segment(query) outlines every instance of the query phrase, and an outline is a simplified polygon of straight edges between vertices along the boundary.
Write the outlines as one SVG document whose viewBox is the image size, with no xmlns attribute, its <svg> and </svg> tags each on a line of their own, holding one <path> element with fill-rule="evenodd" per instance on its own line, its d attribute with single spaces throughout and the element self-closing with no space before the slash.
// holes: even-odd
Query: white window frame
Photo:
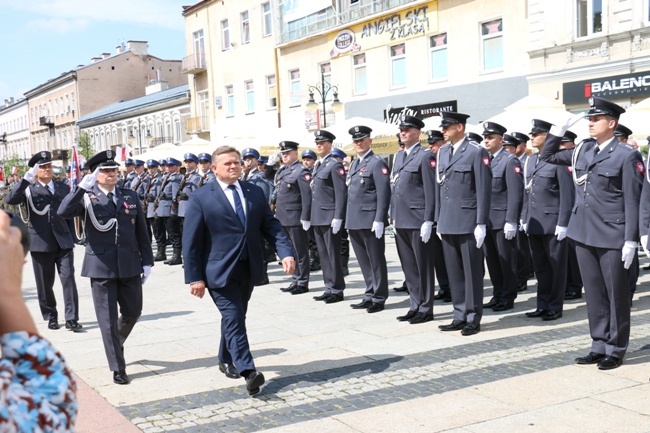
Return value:
<svg viewBox="0 0 650 433">
<path fill-rule="evenodd" d="M 246 114 L 251 114 L 255 112 L 255 103 L 254 84 L 254 80 L 246 80 L 244 83 L 246 107 Z"/>
<path fill-rule="evenodd" d="M 229 24 L 228 19 L 225 19 L 221 21 L 222 50 L 225 51 L 230 49 L 231 45 L 230 39 Z"/>
<path fill-rule="evenodd" d="M 204 33 L 202 29 L 193 33 L 193 40 L 194 54 L 195 66 L 200 67 L 206 67 L 205 56 L 205 42 Z"/>
<path fill-rule="evenodd" d="M 240 13 L 240 21 L 241 43 L 242 45 L 250 43 L 250 18 L 248 10 Z"/>
<path fill-rule="evenodd" d="M 272 110 L 277 109 L 277 83 L 276 74 L 265 76 L 265 80 L 267 89 L 267 109 Z"/>
<path fill-rule="evenodd" d="M 429 41 L 430 52 L 429 63 L 430 68 L 429 79 L 432 82 L 444 81 L 448 79 L 449 73 L 448 39 L 448 33 L 444 32 L 436 35 L 430 36 Z M 434 76 L 434 73 L 439 69 L 437 69 L 433 59 L 435 53 L 441 53 L 444 52 L 445 58 L 445 72 L 444 76 Z M 443 44 L 438 45 L 438 41 Z"/>
<path fill-rule="evenodd" d="M 365 52 L 363 52 L 352 56 L 353 68 L 353 91 L 355 95 L 360 95 L 367 94 L 368 86 L 367 61 L 367 57 Z M 364 89 L 359 89 L 358 74 L 363 73 L 363 82 Z M 357 63 L 357 59 L 360 59 L 363 58 L 363 63 Z"/>
<path fill-rule="evenodd" d="M 300 92 L 301 90 L 300 85 L 301 87 L 300 78 L 300 68 L 289 70 L 290 98 L 290 107 L 295 107 L 301 105 L 301 96 Z M 294 72 L 297 73 L 297 77 L 294 77 Z"/>
<path fill-rule="evenodd" d="M 403 88 L 407 86 L 407 78 L 406 51 L 406 47 L 405 43 L 389 46 L 390 62 L 390 89 L 396 89 Z M 403 64 L 404 83 L 396 83 L 395 81 L 396 77 L 395 70 L 396 65 Z M 397 47 L 403 47 L 403 51 L 401 54 L 397 53 Z"/>
<path fill-rule="evenodd" d="M 604 13 L 605 6 L 602 4 L 607 0 L 576 0 L 575 5 L 576 16 L 575 29 L 577 39 L 587 38 L 603 34 L 605 27 L 605 19 L 606 17 Z M 594 31 L 594 4 L 599 2 L 601 11 L 601 16 L 600 31 Z M 586 17 L 581 16 L 581 3 L 586 4 Z M 582 29 L 583 24 L 587 29 Z M 581 23 L 584 19 L 585 23 Z"/>
<path fill-rule="evenodd" d="M 505 61 L 504 38 L 503 23 L 503 19 L 502 17 L 484 21 L 479 24 L 480 44 L 480 69 L 482 73 L 489 73 L 502 71 L 504 67 Z M 485 44 L 499 39 L 501 43 L 501 61 L 499 66 L 487 68 L 486 65 L 486 55 Z M 484 27 L 494 26 L 499 25 L 501 26 L 501 30 L 494 33 L 483 34 Z"/>
<path fill-rule="evenodd" d="M 272 35 L 273 31 L 273 22 L 272 15 L 271 6 L 270 2 L 266 2 L 261 4 L 262 18 L 262 36 L 265 37 Z"/>
<path fill-rule="evenodd" d="M 226 101 L 225 99 L 226 107 L 226 117 L 235 117 L 235 104 L 234 85 L 227 85 L 225 87 Z"/>
</svg>

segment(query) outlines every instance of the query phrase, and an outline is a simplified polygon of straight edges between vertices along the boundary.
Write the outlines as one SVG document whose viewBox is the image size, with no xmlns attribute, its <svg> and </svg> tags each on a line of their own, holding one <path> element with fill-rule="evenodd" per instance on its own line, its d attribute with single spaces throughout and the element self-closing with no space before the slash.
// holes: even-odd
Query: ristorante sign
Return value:
<svg viewBox="0 0 650 433">
<path fill-rule="evenodd" d="M 636 73 L 571 82 L 563 84 L 563 104 L 587 103 L 587 99 L 593 96 L 598 96 L 610 99 L 625 98 L 633 96 L 639 96 L 650 95 L 650 71 L 645 71 Z"/>
</svg>

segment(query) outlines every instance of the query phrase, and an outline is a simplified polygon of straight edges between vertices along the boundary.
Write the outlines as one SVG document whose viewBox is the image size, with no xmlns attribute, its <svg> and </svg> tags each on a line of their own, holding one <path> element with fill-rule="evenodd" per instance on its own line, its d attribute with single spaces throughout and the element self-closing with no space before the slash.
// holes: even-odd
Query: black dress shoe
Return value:
<svg viewBox="0 0 650 433">
<path fill-rule="evenodd" d="M 283 292 L 290 292 L 298 285 L 292 284 L 287 287 L 284 287 L 280 289 Z"/>
<path fill-rule="evenodd" d="M 325 292 L 323 294 L 318 296 L 314 296 L 313 299 L 317 301 L 324 301 L 329 295 L 329 293 Z"/>
<path fill-rule="evenodd" d="M 446 325 L 438 325 L 440 326 L 438 328 L 442 331 L 455 331 L 463 329 L 467 324 L 467 322 L 466 321 L 458 320 L 453 320 L 450 324 Z"/>
<path fill-rule="evenodd" d="M 496 298 L 492 298 L 488 303 L 483 304 L 483 308 L 491 308 L 498 304 L 499 302 Z"/>
<path fill-rule="evenodd" d="M 314 272 L 319 271 L 321 270 L 321 266 L 320 263 L 312 263 L 310 266 L 310 271 Z"/>
<path fill-rule="evenodd" d="M 496 312 L 500 311 L 504 311 L 508 310 L 513 309 L 513 302 L 501 301 L 500 301 L 492 307 L 492 310 Z"/>
<path fill-rule="evenodd" d="M 246 387 L 249 395 L 257 395 L 260 391 L 260 387 L 264 384 L 265 380 L 264 376 L 261 372 L 253 371 L 246 377 Z"/>
<path fill-rule="evenodd" d="M 442 300 L 445 302 L 451 302 L 451 293 L 449 289 L 440 289 L 436 295 L 434 296 L 434 300 Z"/>
<path fill-rule="evenodd" d="M 409 322 L 411 324 L 417 324 L 435 320 L 433 314 L 430 314 L 418 312 L 415 316 L 410 319 Z"/>
<path fill-rule="evenodd" d="M 603 370 L 607 370 L 616 368 L 622 365 L 624 361 L 620 358 L 614 356 L 608 355 L 610 356 L 607 356 L 599 362 L 598 363 L 598 369 Z"/>
<path fill-rule="evenodd" d="M 340 302 L 344 300 L 344 296 L 341 294 L 329 294 L 324 300 L 324 301 L 326 304 L 330 304 Z"/>
<path fill-rule="evenodd" d="M 397 319 L 399 321 L 408 321 L 412 318 L 417 314 L 417 311 L 411 310 L 409 310 L 406 314 L 402 316 L 398 316 Z"/>
<path fill-rule="evenodd" d="M 81 324 L 79 324 L 77 320 L 67 320 L 65 324 L 66 329 L 71 330 L 74 332 L 80 331 L 83 327 Z"/>
<path fill-rule="evenodd" d="M 58 323 L 58 319 L 54 318 L 50 318 L 48 322 L 48 328 L 54 330 L 56 330 L 60 328 L 59 324 Z"/>
<path fill-rule="evenodd" d="M 570 290 L 565 293 L 564 299 L 567 300 L 571 300 L 580 299 L 582 298 L 582 294 L 581 291 L 574 290 Z"/>
<path fill-rule="evenodd" d="M 232 379 L 238 379 L 241 377 L 236 369 L 233 364 L 226 363 L 219 361 L 219 368 L 220 372 L 224 373 L 225 376 Z"/>
<path fill-rule="evenodd" d="M 480 325 L 481 324 L 472 322 L 473 323 L 468 323 L 461 331 L 461 335 L 466 336 L 468 336 L 476 334 L 480 332 Z"/>
<path fill-rule="evenodd" d="M 531 312 L 526 312 L 525 315 L 532 318 L 539 317 L 543 316 L 546 312 L 546 311 L 541 309 L 537 309 Z"/>
<path fill-rule="evenodd" d="M 372 305 L 368 307 L 366 311 L 369 313 L 375 313 L 384 310 L 384 304 L 376 303 L 372 303 Z"/>
<path fill-rule="evenodd" d="M 522 292 L 527 290 L 527 282 L 524 282 L 519 284 L 517 290 L 518 292 Z"/>
<path fill-rule="evenodd" d="M 362 302 L 355 304 L 351 304 L 350 307 L 354 309 L 366 309 L 370 307 L 373 304 L 371 300 L 363 300 Z"/>
<path fill-rule="evenodd" d="M 595 364 L 602 360 L 602 359 L 606 357 L 606 355 L 597 353 L 595 352 L 590 352 L 587 356 L 575 358 L 575 362 L 578 364 L 584 365 L 589 364 Z"/>
<path fill-rule="evenodd" d="M 271 282 L 270 281 L 267 275 L 263 280 L 263 281 L 256 285 L 259 286 L 267 285 Z M 184 269 L 184 264 L 183 267 Z"/>
<path fill-rule="evenodd" d="M 293 295 L 297 295 L 302 294 L 309 292 L 309 289 L 305 286 L 296 286 L 290 293 Z"/>
<path fill-rule="evenodd" d="M 128 384 L 130 381 L 127 374 L 125 370 L 121 370 L 113 372 L 113 379 L 114 383 L 122 385 Z"/>
<path fill-rule="evenodd" d="M 393 290 L 397 292 L 408 292 L 408 289 L 405 283 L 402 286 L 398 287 L 394 287 Z"/>
<path fill-rule="evenodd" d="M 556 320 L 562 317 L 562 312 L 560 311 L 547 311 L 541 316 L 543 321 L 549 321 Z"/>
</svg>

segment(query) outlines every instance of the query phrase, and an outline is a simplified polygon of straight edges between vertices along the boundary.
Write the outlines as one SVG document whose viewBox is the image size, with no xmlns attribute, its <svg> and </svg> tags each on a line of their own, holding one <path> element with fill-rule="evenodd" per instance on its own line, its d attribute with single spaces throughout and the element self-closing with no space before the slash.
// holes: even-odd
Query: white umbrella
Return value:
<svg viewBox="0 0 650 433">
<path fill-rule="evenodd" d="M 620 123 L 624 125 L 634 132 L 631 136 L 645 140 L 650 133 L 650 98 L 647 98 L 631 106 L 620 116 Z"/>
<path fill-rule="evenodd" d="M 527 134 L 530 132 L 532 119 L 540 119 L 555 124 L 561 124 L 573 116 L 570 112 L 566 111 L 564 107 L 560 102 L 537 95 L 529 95 L 504 108 L 503 112 L 485 120 L 497 123 L 507 128 L 508 132 L 521 132 Z"/>
</svg>

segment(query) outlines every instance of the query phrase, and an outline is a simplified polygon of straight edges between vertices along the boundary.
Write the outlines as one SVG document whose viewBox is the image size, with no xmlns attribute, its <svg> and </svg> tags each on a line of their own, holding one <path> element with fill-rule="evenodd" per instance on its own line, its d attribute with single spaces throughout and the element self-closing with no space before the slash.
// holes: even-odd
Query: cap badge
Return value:
<svg viewBox="0 0 650 433">
<path fill-rule="evenodd" d="M 46 158 L 46 152 L 44 151 L 41 152 L 41 157 L 44 158 Z"/>
<path fill-rule="evenodd" d="M 354 129 L 357 134 L 359 131 L 359 127 L 357 126 L 356 125 Z"/>
<path fill-rule="evenodd" d="M 595 98 L 591 97 L 589 99 L 589 105 L 592 106 L 594 105 L 594 99 Z"/>
<path fill-rule="evenodd" d="M 106 154 L 109 159 L 112 159 L 113 155 L 111 150 L 107 150 L 107 153 Z"/>
</svg>

